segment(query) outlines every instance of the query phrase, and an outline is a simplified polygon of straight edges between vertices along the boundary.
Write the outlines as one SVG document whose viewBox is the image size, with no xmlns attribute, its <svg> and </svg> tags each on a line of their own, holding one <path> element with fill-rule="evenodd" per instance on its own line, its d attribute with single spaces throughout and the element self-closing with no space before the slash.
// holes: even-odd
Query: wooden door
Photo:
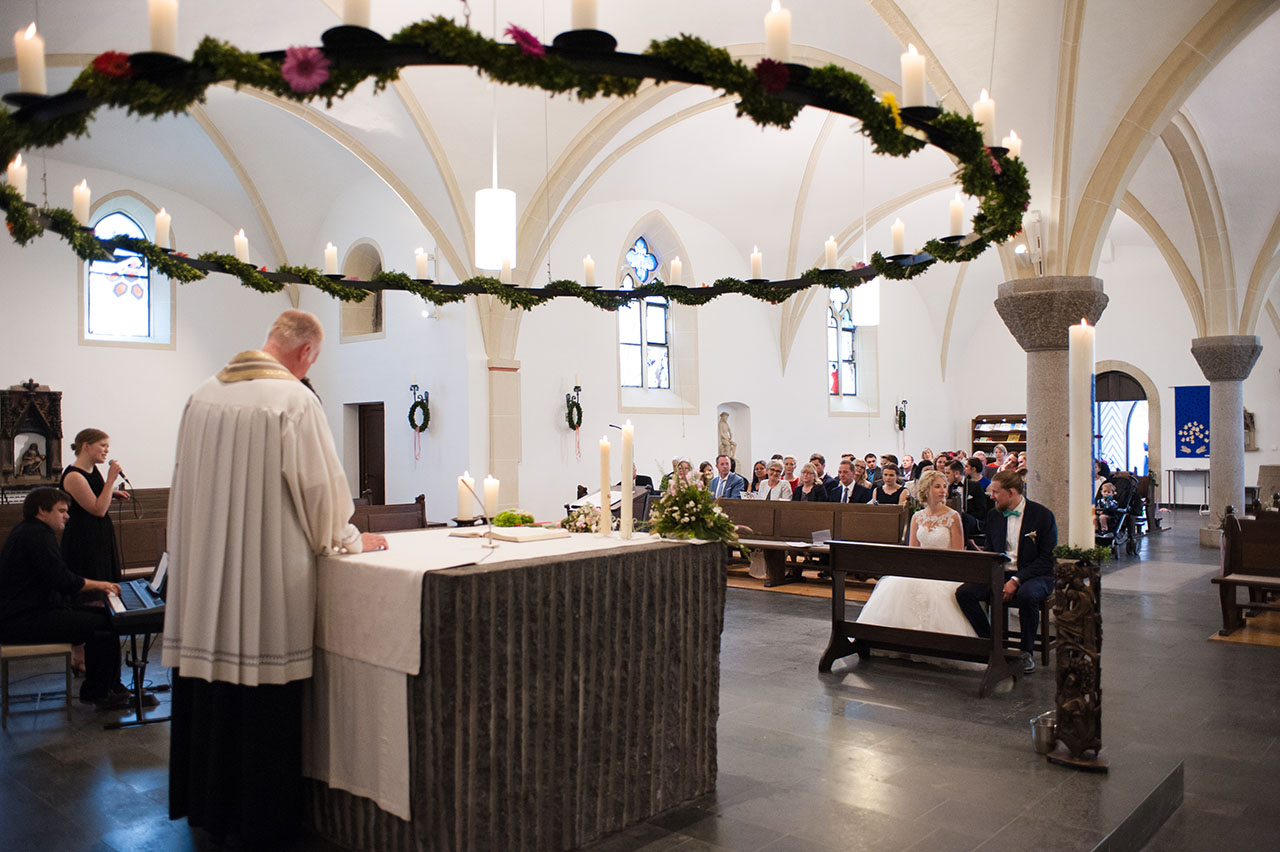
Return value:
<svg viewBox="0 0 1280 852">
<path fill-rule="evenodd" d="M 385 505 L 385 450 L 384 427 L 384 403 L 359 404 L 359 479 L 360 495 L 368 498 L 371 505 Z"/>
</svg>

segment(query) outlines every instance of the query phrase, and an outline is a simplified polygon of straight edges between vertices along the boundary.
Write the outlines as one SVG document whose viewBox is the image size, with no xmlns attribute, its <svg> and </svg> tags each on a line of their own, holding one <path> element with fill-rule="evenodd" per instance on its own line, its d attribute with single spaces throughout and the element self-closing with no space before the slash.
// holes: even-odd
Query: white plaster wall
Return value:
<svg viewBox="0 0 1280 852">
<path fill-rule="evenodd" d="M 91 425 L 111 434 L 112 453 L 136 487 L 166 487 L 170 484 L 177 430 L 186 398 L 198 384 L 215 372 L 236 352 L 260 346 L 271 321 L 289 303 L 284 295 L 263 295 L 247 290 L 231 277 L 220 275 L 177 287 L 176 349 L 167 350 L 80 345 L 78 335 L 78 297 L 81 284 L 76 257 L 59 237 L 48 234 L 22 249 L 6 237 L 0 240 L 0 326 L 0 385 L 7 387 L 31 378 L 63 392 L 64 463 L 71 460 L 69 442 L 76 432 Z M 102 171 L 79 167 L 69 168 L 52 158 L 47 164 L 51 203 L 70 207 L 70 187 L 86 177 L 96 197 L 128 189 L 167 209 L 173 216 L 174 248 L 194 252 L 230 245 L 233 226 L 193 200 L 167 189 Z M 37 199 L 41 182 L 33 163 L 29 192 Z"/>
</svg>

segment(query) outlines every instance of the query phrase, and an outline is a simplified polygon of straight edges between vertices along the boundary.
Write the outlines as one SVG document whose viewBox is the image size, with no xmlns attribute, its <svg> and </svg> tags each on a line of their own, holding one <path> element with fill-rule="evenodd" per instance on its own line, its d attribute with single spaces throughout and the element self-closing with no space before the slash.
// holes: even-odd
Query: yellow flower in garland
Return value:
<svg viewBox="0 0 1280 852">
<path fill-rule="evenodd" d="M 899 108 L 897 104 L 895 95 L 891 92 L 884 92 L 881 97 L 882 103 L 890 109 L 895 125 L 896 129 L 902 130 L 903 126 Z"/>
</svg>

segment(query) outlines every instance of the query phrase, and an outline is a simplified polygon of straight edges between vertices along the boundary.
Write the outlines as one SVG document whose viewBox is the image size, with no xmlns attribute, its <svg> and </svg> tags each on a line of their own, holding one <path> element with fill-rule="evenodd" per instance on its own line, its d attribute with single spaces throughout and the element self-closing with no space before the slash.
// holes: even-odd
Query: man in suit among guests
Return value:
<svg viewBox="0 0 1280 852">
<path fill-rule="evenodd" d="M 877 457 L 875 453 L 868 453 L 863 457 L 867 468 L 867 477 L 873 484 L 881 479 L 881 468 L 877 466 Z"/>
<path fill-rule="evenodd" d="M 814 465 L 817 471 L 817 479 L 829 493 L 836 482 L 835 478 L 825 472 L 825 457 L 823 454 L 814 452 L 810 458 L 810 463 Z"/>
<path fill-rule="evenodd" d="M 961 511 L 973 517 L 979 522 L 984 522 L 991 507 L 990 501 L 983 490 L 976 481 L 965 477 L 966 465 L 956 459 L 948 465 L 949 483 L 949 496 L 959 496 L 961 504 Z"/>
<path fill-rule="evenodd" d="M 846 459 L 839 462 L 838 473 L 838 479 L 832 487 L 828 489 L 829 502 L 848 503 L 869 503 L 873 495 L 872 489 L 856 482 L 853 462 Z"/>
<path fill-rule="evenodd" d="M 718 455 L 716 461 L 716 467 L 718 475 L 711 480 L 709 490 L 713 497 L 721 497 L 729 499 L 735 499 L 740 498 L 747 484 L 744 478 L 731 470 L 731 461 L 728 455 Z"/>
<path fill-rule="evenodd" d="M 1023 479 L 1016 471 L 1001 471 L 993 477 L 990 491 L 995 507 L 988 515 L 986 525 L 987 549 L 993 552 L 1004 552 L 1016 570 L 1010 572 L 1003 588 L 1003 598 L 1006 603 L 1018 608 L 1021 628 L 1020 642 L 1021 660 L 1025 674 L 1035 671 L 1033 651 L 1039 623 L 1039 605 L 1052 593 L 1054 586 L 1054 563 L 1053 550 L 1057 543 L 1056 519 L 1049 508 L 1025 499 Z M 960 606 L 980 638 L 990 638 L 992 627 L 980 604 L 990 598 L 990 586 L 965 582 L 954 592 Z"/>
</svg>

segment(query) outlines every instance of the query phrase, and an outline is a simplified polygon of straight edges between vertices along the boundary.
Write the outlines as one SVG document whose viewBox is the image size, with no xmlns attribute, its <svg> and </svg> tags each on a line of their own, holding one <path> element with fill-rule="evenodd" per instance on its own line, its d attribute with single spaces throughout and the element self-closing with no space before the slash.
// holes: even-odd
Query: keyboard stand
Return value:
<svg viewBox="0 0 1280 852">
<path fill-rule="evenodd" d="M 157 634 L 142 633 L 142 654 L 138 655 L 138 633 L 130 633 L 130 650 L 126 652 L 125 662 L 133 671 L 133 699 L 134 712 L 118 720 L 104 725 L 104 730 L 112 730 L 170 721 L 171 716 L 146 716 L 142 705 L 143 687 L 149 652 Z"/>
</svg>

